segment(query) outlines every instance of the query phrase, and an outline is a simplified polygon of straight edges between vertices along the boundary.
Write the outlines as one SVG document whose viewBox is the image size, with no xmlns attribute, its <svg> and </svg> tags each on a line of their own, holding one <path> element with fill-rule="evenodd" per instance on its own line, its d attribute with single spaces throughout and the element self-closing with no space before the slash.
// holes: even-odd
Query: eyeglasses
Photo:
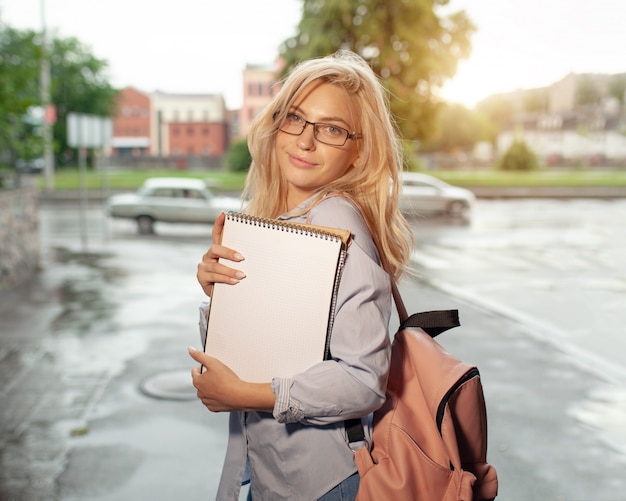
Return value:
<svg viewBox="0 0 626 501">
<path fill-rule="evenodd" d="M 278 127 L 279 130 L 290 135 L 301 135 L 304 131 L 307 125 L 312 125 L 315 139 L 322 143 L 334 146 L 344 146 L 348 139 L 354 140 L 359 139 L 363 136 L 357 133 L 352 133 L 341 127 L 332 124 L 311 122 L 304 119 L 298 115 L 293 113 L 288 113 Z M 278 114 L 276 112 L 274 119 Z"/>
</svg>

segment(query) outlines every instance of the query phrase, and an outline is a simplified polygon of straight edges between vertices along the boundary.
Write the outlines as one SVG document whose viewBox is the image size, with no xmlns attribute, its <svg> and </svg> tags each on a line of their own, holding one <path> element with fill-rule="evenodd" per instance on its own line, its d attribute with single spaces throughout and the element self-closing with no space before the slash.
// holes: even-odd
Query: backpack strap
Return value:
<svg viewBox="0 0 626 501">
<path fill-rule="evenodd" d="M 458 310 L 438 310 L 436 311 L 421 312 L 413 314 L 409 317 L 400 325 L 399 330 L 411 327 L 421 328 L 433 338 L 439 334 L 449 329 L 456 327 L 460 325 L 458 313 Z"/>
<path fill-rule="evenodd" d="M 400 325 L 399 330 L 407 328 L 420 328 L 433 338 L 445 331 L 460 325 L 459 319 L 458 310 L 437 310 L 435 311 L 421 312 L 413 314 L 404 320 Z M 344 420 L 345 429 L 349 443 L 362 442 L 365 440 L 365 432 L 360 418 Z M 395 300 L 397 294 L 403 309 L 404 307 L 396 286 L 395 281 L 392 280 Z M 400 308 L 397 309 L 401 317 Z M 398 307 L 398 300 L 395 305 Z"/>
<path fill-rule="evenodd" d="M 387 272 L 390 277 L 392 292 L 393 297 L 400 323 L 399 330 L 409 327 L 421 328 L 433 338 L 439 334 L 447 330 L 460 325 L 458 314 L 458 310 L 440 310 L 416 313 L 409 316 L 401 296 L 395 280 L 388 270 L 382 255 L 379 251 L 383 269 Z M 363 426 L 360 418 L 349 419 L 344 421 L 344 425 L 349 443 L 361 442 L 365 440 L 365 435 Z M 338 192 L 332 192 L 326 194 L 310 207 L 309 211 L 318 203 L 329 198 L 337 196 L 343 197 L 349 200 L 357 209 L 361 214 L 366 224 L 369 225 L 358 202 L 353 197 L 346 193 Z M 373 231 L 369 228 L 372 238 L 374 237 Z M 307 222 L 309 221 L 310 213 L 307 217 Z"/>
<path fill-rule="evenodd" d="M 348 443 L 350 444 L 365 441 L 365 434 L 363 425 L 360 418 L 352 418 L 344 421 L 344 425 L 347 437 Z"/>
</svg>

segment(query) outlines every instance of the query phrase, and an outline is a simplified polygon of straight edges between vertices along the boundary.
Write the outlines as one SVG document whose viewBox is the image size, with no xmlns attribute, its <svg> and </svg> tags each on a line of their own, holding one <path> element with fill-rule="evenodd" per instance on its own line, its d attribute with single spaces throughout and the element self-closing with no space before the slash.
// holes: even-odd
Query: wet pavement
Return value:
<svg viewBox="0 0 626 501">
<path fill-rule="evenodd" d="M 92 207 L 86 215 L 86 233 L 80 235 L 76 205 L 42 206 L 42 273 L 18 290 L 0 292 L 0 500 L 49 501 L 189 500 L 214 499 L 227 435 L 226 415 L 210 413 L 195 399 L 188 375 L 193 363 L 185 352 L 188 345 L 199 346 L 197 305 L 203 298 L 194 276 L 196 263 L 210 241 L 210 229 L 204 226 L 162 225 L 155 236 L 137 236 L 133 224 L 103 219 L 101 208 Z M 625 499 L 626 446 L 615 432 L 626 417 L 614 399 L 626 389 L 619 370 L 606 374 L 591 365 L 574 343 L 555 342 L 549 329 L 567 327 L 521 301 L 529 293 L 545 303 L 550 296 L 532 290 L 532 279 L 516 295 L 504 286 L 530 269 L 496 266 L 495 241 L 507 241 L 514 247 L 528 237 L 514 232 L 515 237 L 492 234 L 493 206 L 480 206 L 478 220 L 466 227 L 444 222 L 423 222 L 418 231 L 422 237 L 415 257 L 422 278 L 403 281 L 400 288 L 410 311 L 458 307 L 463 327 L 440 336 L 444 346 L 481 369 L 489 413 L 489 458 L 500 475 L 500 500 L 566 500 L 619 501 Z M 468 262 L 492 262 L 491 270 Z M 599 261 L 606 264 L 619 256 L 609 255 Z M 525 212 L 532 221 L 536 215 L 528 205 Z M 567 296 L 567 283 L 556 291 Z M 617 301 L 622 289 L 618 289 L 610 298 Z M 546 276 L 546 270 L 539 269 L 536 276 Z M 521 246 L 532 256 L 533 247 Z M 611 359 L 606 365 L 620 366 Z M 546 312 L 557 307 L 546 304 Z M 564 262 L 559 254 L 554 262 Z"/>
</svg>

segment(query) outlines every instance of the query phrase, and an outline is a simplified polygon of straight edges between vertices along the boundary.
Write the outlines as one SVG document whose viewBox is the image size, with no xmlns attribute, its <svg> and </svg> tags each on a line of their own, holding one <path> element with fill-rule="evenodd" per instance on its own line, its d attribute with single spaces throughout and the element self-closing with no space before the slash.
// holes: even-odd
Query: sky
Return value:
<svg viewBox="0 0 626 501">
<path fill-rule="evenodd" d="M 44 24 L 49 32 L 61 37 L 76 37 L 98 58 L 108 61 L 111 84 L 117 87 L 132 86 L 146 92 L 158 90 L 174 93 L 222 93 L 229 109 L 236 109 L 242 104 L 242 73 L 247 64 L 274 65 L 280 43 L 294 34 L 301 14 L 301 0 L 178 0 L 174 2 L 145 0 L 0 0 L 0 22 L 18 29 L 41 29 Z M 460 62 L 456 76 L 443 87 L 442 98 L 472 107 L 490 94 L 550 85 L 571 73 L 626 73 L 626 28 L 626 2 L 622 0 L 577 1 L 573 0 L 450 0 L 447 11 L 465 10 L 478 29 L 472 39 L 473 50 L 469 59 Z"/>
</svg>

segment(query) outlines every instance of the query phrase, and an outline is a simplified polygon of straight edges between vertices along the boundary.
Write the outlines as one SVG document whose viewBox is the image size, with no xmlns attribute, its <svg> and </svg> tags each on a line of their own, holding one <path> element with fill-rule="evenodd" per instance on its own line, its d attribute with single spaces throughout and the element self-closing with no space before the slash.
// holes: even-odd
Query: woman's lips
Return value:
<svg viewBox="0 0 626 501">
<path fill-rule="evenodd" d="M 317 164 L 300 156 L 292 154 L 289 154 L 289 157 L 293 165 L 300 168 L 311 168 L 313 167 Z"/>
</svg>

